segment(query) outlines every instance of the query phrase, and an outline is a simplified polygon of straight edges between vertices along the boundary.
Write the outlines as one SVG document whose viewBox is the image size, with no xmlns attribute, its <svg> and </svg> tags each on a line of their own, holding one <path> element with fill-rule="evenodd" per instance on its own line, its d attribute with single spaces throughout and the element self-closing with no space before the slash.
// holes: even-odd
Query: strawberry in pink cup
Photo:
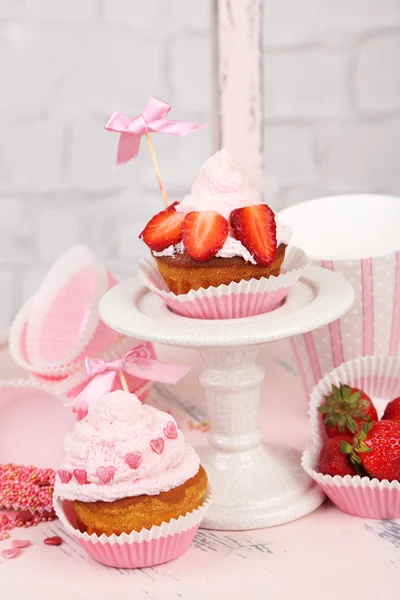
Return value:
<svg viewBox="0 0 400 600">
<path fill-rule="evenodd" d="M 92 557 L 106 565 L 127 568 L 149 566 L 172 560 L 184 552 L 190 545 L 208 506 L 211 497 L 206 474 L 194 449 L 190 447 L 171 416 L 150 406 L 143 405 L 135 395 L 122 391 L 113 391 L 90 405 L 87 416 L 77 423 L 65 442 L 66 457 L 62 468 L 58 472 L 55 485 L 55 510 L 68 531 L 73 534 Z"/>
<path fill-rule="evenodd" d="M 311 395 L 309 411 L 312 435 L 309 444 L 302 457 L 302 467 L 320 486 L 333 503 L 344 512 L 366 518 L 383 519 L 400 518 L 400 423 L 395 420 L 379 420 L 389 402 L 400 395 L 400 356 L 364 356 L 344 363 L 323 377 L 313 391 Z M 321 414 L 320 407 L 325 407 L 332 390 L 338 395 L 341 383 L 346 383 L 352 396 L 363 400 L 362 411 L 369 406 L 365 399 L 372 402 L 376 410 L 369 410 L 349 423 L 353 432 L 348 430 L 349 420 L 342 421 L 343 431 L 332 437 L 328 437 L 330 431 L 324 422 L 325 410 Z M 348 415 L 341 407 L 343 417 Z"/>
</svg>

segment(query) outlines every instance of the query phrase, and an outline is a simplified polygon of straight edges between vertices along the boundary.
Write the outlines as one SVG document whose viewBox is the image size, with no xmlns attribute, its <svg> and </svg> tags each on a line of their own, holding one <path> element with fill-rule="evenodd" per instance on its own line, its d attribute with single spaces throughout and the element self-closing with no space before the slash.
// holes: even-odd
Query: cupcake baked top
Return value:
<svg viewBox="0 0 400 600">
<path fill-rule="evenodd" d="M 237 167 L 226 149 L 222 149 L 203 164 L 189 194 L 154 217 L 140 235 L 153 252 L 154 256 L 172 256 L 187 252 L 192 259 L 203 262 L 214 257 L 228 258 L 239 257 L 253 264 L 267 264 L 268 259 L 273 262 L 275 256 L 272 247 L 277 248 L 280 243 L 287 244 L 291 236 L 291 229 L 282 225 L 276 218 L 273 212 L 267 205 L 263 204 L 257 191 Z M 263 236 L 269 239 L 269 250 L 259 252 L 257 241 L 253 245 L 248 235 L 242 235 L 242 212 L 237 210 L 254 206 L 253 215 L 244 215 L 260 223 L 264 221 Z M 205 251 L 199 247 L 203 235 Z"/>
<path fill-rule="evenodd" d="M 175 420 L 168 414 L 148 405 L 143 405 L 135 395 L 120 390 L 109 393 L 90 405 L 87 417 L 76 423 L 72 432 L 67 435 L 65 442 L 66 455 L 63 466 L 58 472 L 55 483 L 54 494 L 62 499 L 90 502 L 100 501 L 111 502 L 118 499 L 142 495 L 156 495 L 181 485 L 197 473 L 200 463 L 199 458 L 193 448 L 186 443 L 183 433 L 178 429 Z"/>
</svg>

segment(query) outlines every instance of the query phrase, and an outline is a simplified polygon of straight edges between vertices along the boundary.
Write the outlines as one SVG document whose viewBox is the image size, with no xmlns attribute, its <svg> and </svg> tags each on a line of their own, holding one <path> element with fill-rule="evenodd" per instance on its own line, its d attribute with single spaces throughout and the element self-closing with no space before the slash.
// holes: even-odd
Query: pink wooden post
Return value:
<svg viewBox="0 0 400 600">
<path fill-rule="evenodd" d="M 264 185 L 263 126 L 262 101 L 262 0 L 213 0 L 213 33 L 215 54 L 214 59 L 215 70 L 214 77 L 215 89 L 214 108 L 214 142 L 215 150 L 226 146 L 240 167 L 262 194 Z"/>
</svg>

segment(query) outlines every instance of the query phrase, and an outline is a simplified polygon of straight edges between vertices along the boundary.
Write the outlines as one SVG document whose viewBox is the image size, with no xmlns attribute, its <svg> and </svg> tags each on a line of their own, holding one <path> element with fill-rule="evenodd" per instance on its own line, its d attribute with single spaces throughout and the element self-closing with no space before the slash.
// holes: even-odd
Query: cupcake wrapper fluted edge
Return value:
<svg viewBox="0 0 400 600">
<path fill-rule="evenodd" d="M 56 514 L 67 531 L 77 539 L 80 544 L 93 559 L 105 565 L 121 568 L 136 568 L 152 566 L 173 560 L 185 552 L 190 546 L 202 520 L 212 500 L 212 491 L 210 486 L 207 491 L 207 495 L 201 506 L 185 515 L 153 527 L 149 530 L 145 529 L 139 532 L 111 536 L 83 533 L 73 526 L 74 514 L 72 503 L 68 501 L 63 501 L 59 498 L 54 498 L 54 506 Z"/>
</svg>

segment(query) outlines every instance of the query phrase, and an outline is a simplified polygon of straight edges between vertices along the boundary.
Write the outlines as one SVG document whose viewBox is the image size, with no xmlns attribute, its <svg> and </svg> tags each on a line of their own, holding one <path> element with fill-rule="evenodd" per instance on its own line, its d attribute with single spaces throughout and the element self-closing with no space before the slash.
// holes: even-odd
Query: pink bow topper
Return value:
<svg viewBox="0 0 400 600">
<path fill-rule="evenodd" d="M 85 408 L 93 401 L 103 396 L 112 390 L 116 378 L 120 372 L 125 372 L 138 378 L 153 381 L 175 384 L 189 371 L 191 367 L 186 365 L 163 362 L 152 358 L 149 349 L 149 344 L 145 343 L 134 348 L 123 357 L 112 360 L 108 362 L 95 358 L 86 358 L 85 361 L 86 370 L 89 376 L 95 376 L 89 383 L 72 402 L 73 406 L 79 408 Z"/>
<path fill-rule="evenodd" d="M 167 120 L 163 118 L 170 112 L 171 106 L 167 103 L 152 96 L 148 102 L 145 109 L 141 115 L 131 119 L 117 112 L 113 112 L 110 116 L 105 126 L 105 130 L 116 132 L 121 134 L 119 140 L 116 166 L 119 167 L 126 163 L 137 155 L 139 150 L 140 142 L 142 136 L 151 132 L 159 132 L 172 135 L 181 136 L 186 135 L 203 127 L 206 125 L 183 121 Z"/>
</svg>

